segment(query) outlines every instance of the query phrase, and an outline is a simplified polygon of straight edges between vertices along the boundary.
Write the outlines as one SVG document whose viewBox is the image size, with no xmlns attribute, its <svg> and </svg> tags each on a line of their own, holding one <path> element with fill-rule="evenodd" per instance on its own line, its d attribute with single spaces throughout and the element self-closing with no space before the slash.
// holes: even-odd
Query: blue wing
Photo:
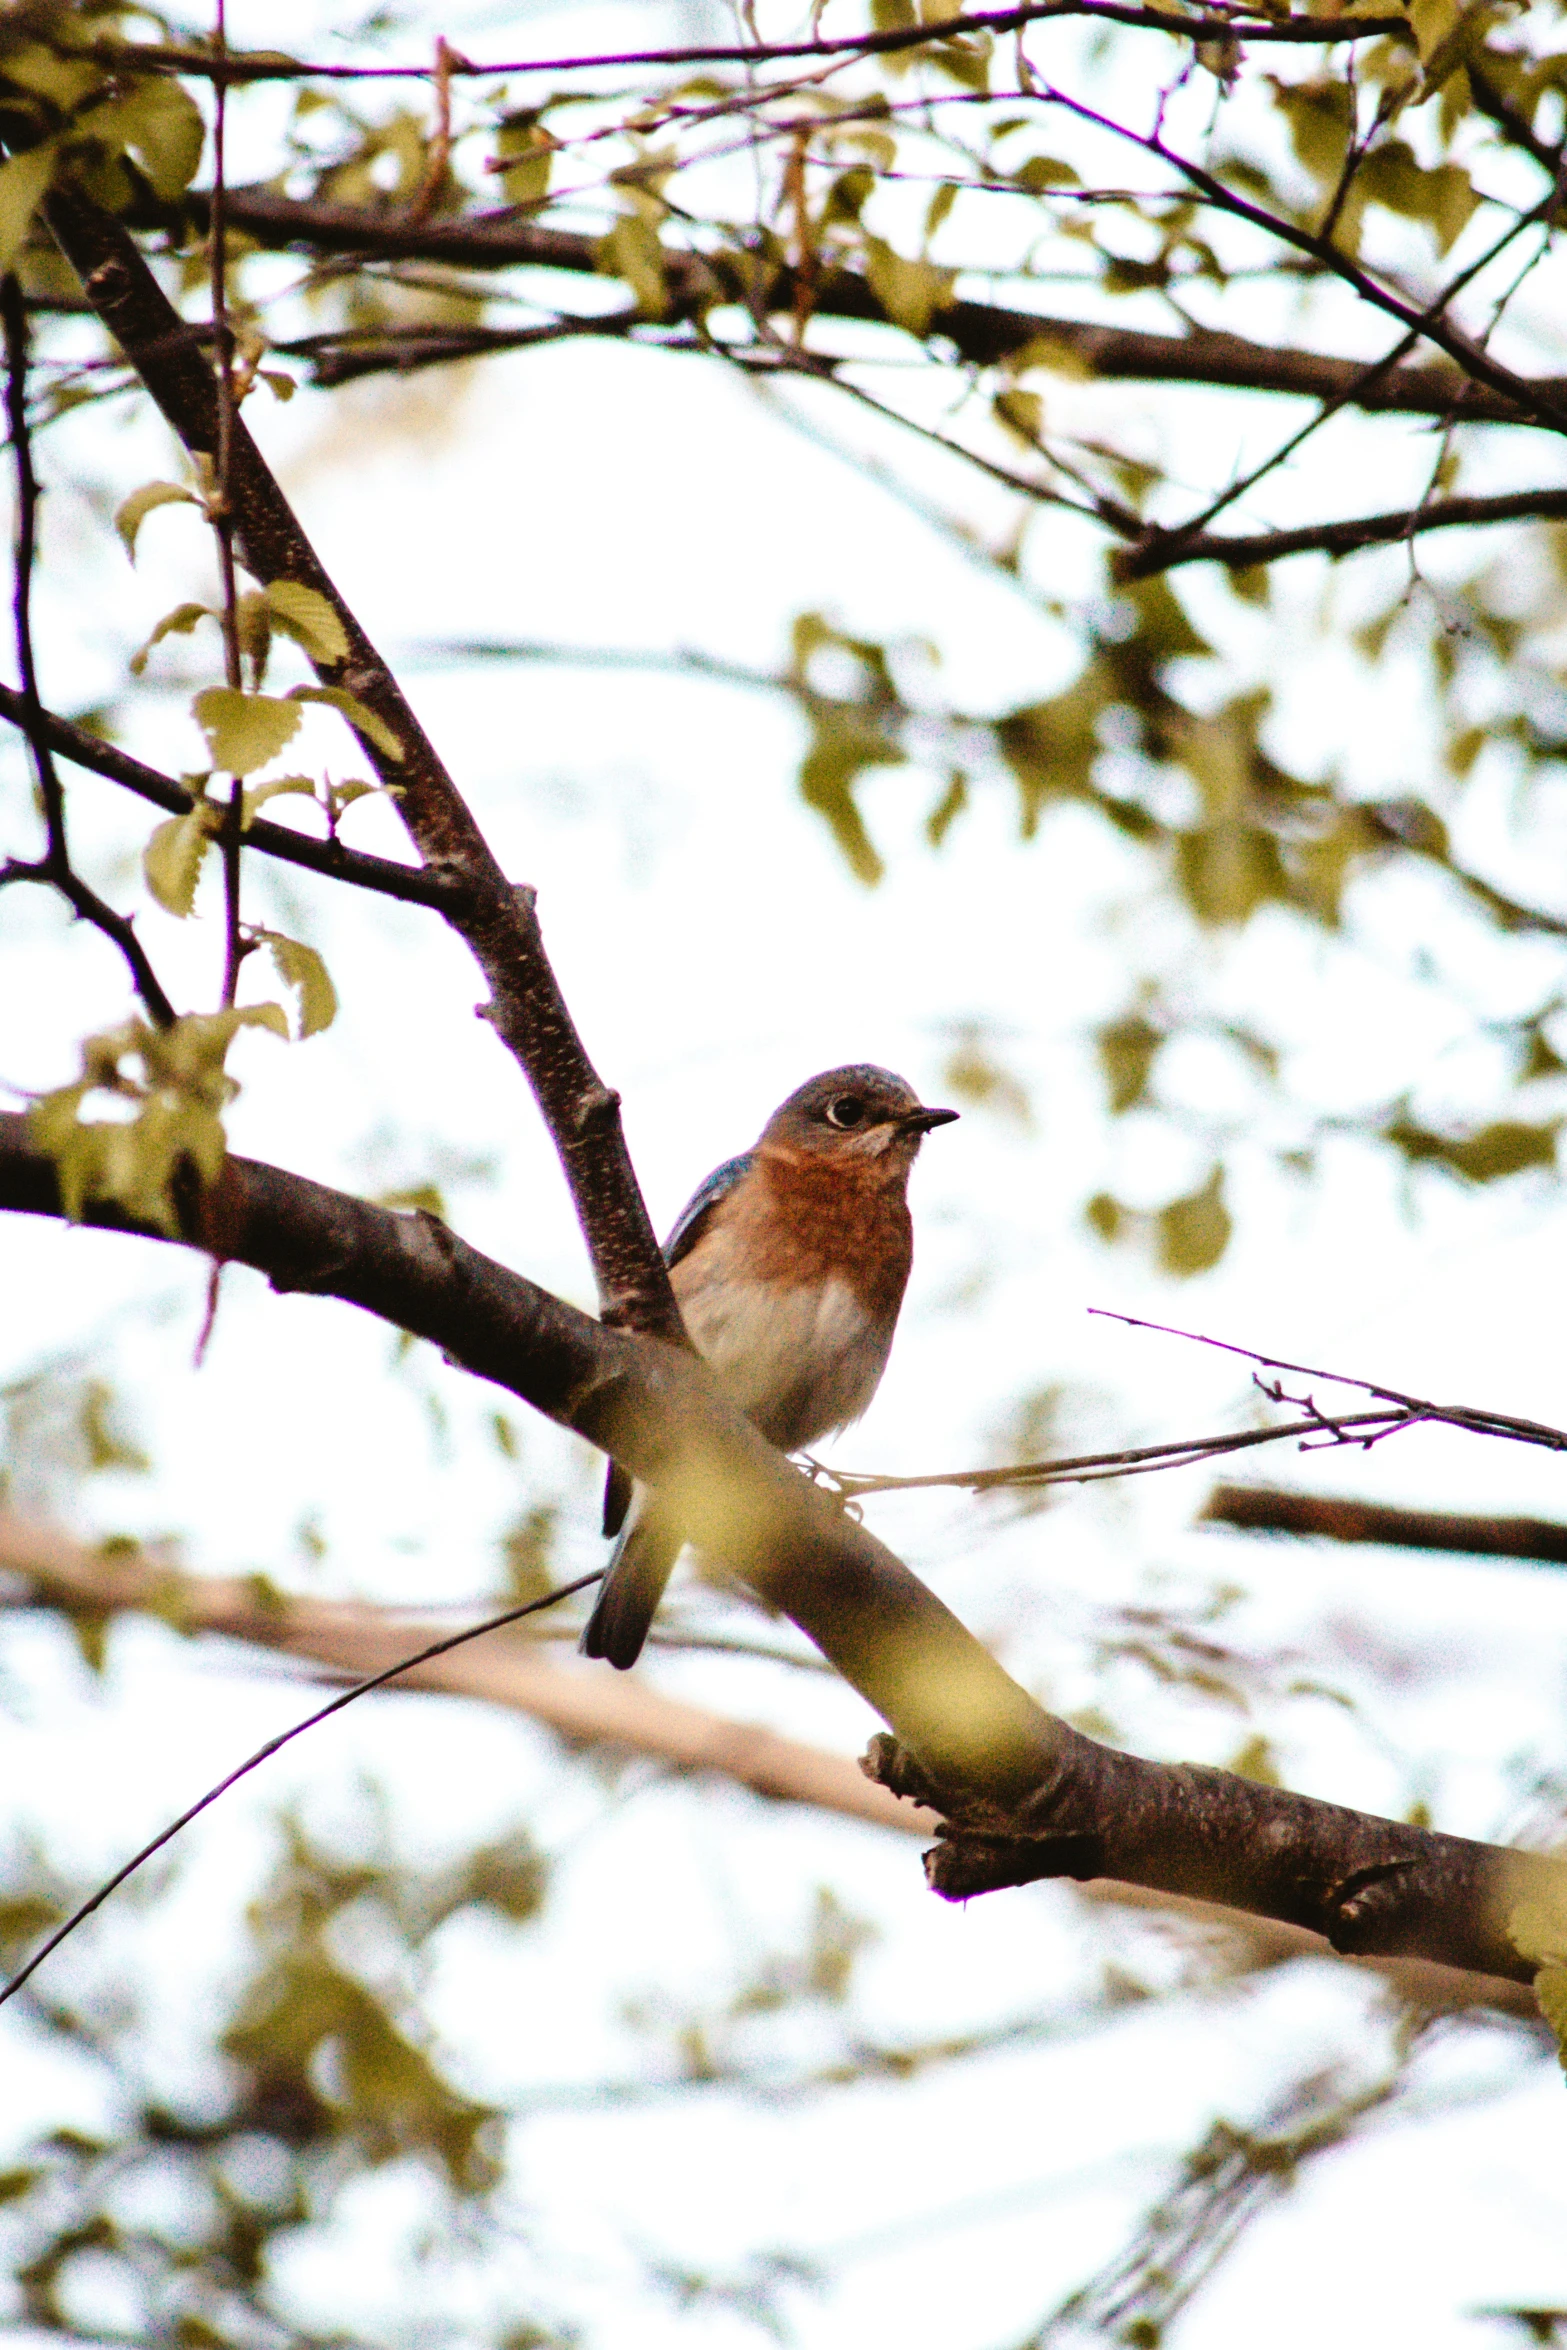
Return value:
<svg viewBox="0 0 1567 2350">
<path fill-rule="evenodd" d="M 748 1151 L 721 1164 L 705 1180 L 684 1207 L 662 1249 L 666 1263 L 672 1268 L 695 1245 L 709 1212 L 741 1182 L 754 1165 L 754 1153 Z M 617 1534 L 624 1522 L 631 1498 L 632 1479 L 612 1461 L 607 1471 L 602 1528 L 606 1537 Z"/>
<path fill-rule="evenodd" d="M 712 1209 L 738 1186 L 750 1172 L 755 1162 L 755 1152 L 747 1152 L 724 1162 L 707 1177 L 685 1206 L 670 1233 L 663 1250 L 666 1263 L 673 1268 L 695 1244 L 706 1218 Z"/>
</svg>

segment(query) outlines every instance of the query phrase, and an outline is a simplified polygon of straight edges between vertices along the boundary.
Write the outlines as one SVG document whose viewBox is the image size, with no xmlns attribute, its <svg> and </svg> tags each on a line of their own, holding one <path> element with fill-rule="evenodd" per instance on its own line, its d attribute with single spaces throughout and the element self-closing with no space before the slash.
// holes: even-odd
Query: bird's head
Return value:
<svg viewBox="0 0 1567 2350">
<path fill-rule="evenodd" d="M 957 1118 L 956 1110 L 926 1107 L 904 1079 L 885 1069 L 865 1063 L 835 1068 L 813 1077 L 786 1099 L 765 1126 L 758 1147 L 852 1164 L 886 1176 L 906 1174 L 926 1133 Z"/>
</svg>

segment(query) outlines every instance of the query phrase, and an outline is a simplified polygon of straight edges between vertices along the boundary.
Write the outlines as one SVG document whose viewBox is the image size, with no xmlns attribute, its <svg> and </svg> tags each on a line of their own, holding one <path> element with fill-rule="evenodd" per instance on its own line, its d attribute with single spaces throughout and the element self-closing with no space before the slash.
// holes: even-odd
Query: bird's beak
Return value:
<svg viewBox="0 0 1567 2350">
<path fill-rule="evenodd" d="M 897 1122 L 901 1131 L 908 1134 L 921 1135 L 958 1119 L 961 1113 L 949 1108 L 937 1108 L 921 1107 L 900 1117 Z"/>
</svg>

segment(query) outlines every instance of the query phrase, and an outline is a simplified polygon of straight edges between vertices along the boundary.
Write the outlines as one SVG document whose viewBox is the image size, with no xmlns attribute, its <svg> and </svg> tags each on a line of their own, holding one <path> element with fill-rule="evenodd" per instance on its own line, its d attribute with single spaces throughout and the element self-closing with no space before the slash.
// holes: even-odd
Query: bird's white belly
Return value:
<svg viewBox="0 0 1567 2350">
<path fill-rule="evenodd" d="M 694 1285 L 681 1295 L 682 1308 L 690 1335 L 730 1396 L 776 1444 L 791 1451 L 857 1420 L 869 1406 L 886 1364 L 891 1332 L 880 1333 L 849 1285 L 836 1277 L 817 1287 L 787 1287 L 730 1280 Z"/>
</svg>

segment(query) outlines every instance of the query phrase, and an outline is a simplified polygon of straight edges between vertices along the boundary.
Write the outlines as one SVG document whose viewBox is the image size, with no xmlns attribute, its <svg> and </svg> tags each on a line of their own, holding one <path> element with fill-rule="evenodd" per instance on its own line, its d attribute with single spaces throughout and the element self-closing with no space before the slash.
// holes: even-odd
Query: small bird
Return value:
<svg viewBox="0 0 1567 2350">
<path fill-rule="evenodd" d="M 850 1425 L 866 1412 L 885 1369 L 911 1265 L 913 1240 L 905 1186 L 924 1134 L 957 1118 L 956 1110 L 926 1107 L 903 1078 L 874 1065 L 848 1065 L 810 1078 L 772 1114 L 754 1148 L 721 1164 L 698 1189 L 679 1216 L 663 1251 L 689 1335 L 728 1395 L 781 1451 L 794 1452 Z M 612 1463 L 605 1490 L 604 1533 L 619 1537 L 580 1649 L 623 1670 L 635 1663 L 685 1538 L 645 1489 Z"/>
</svg>

